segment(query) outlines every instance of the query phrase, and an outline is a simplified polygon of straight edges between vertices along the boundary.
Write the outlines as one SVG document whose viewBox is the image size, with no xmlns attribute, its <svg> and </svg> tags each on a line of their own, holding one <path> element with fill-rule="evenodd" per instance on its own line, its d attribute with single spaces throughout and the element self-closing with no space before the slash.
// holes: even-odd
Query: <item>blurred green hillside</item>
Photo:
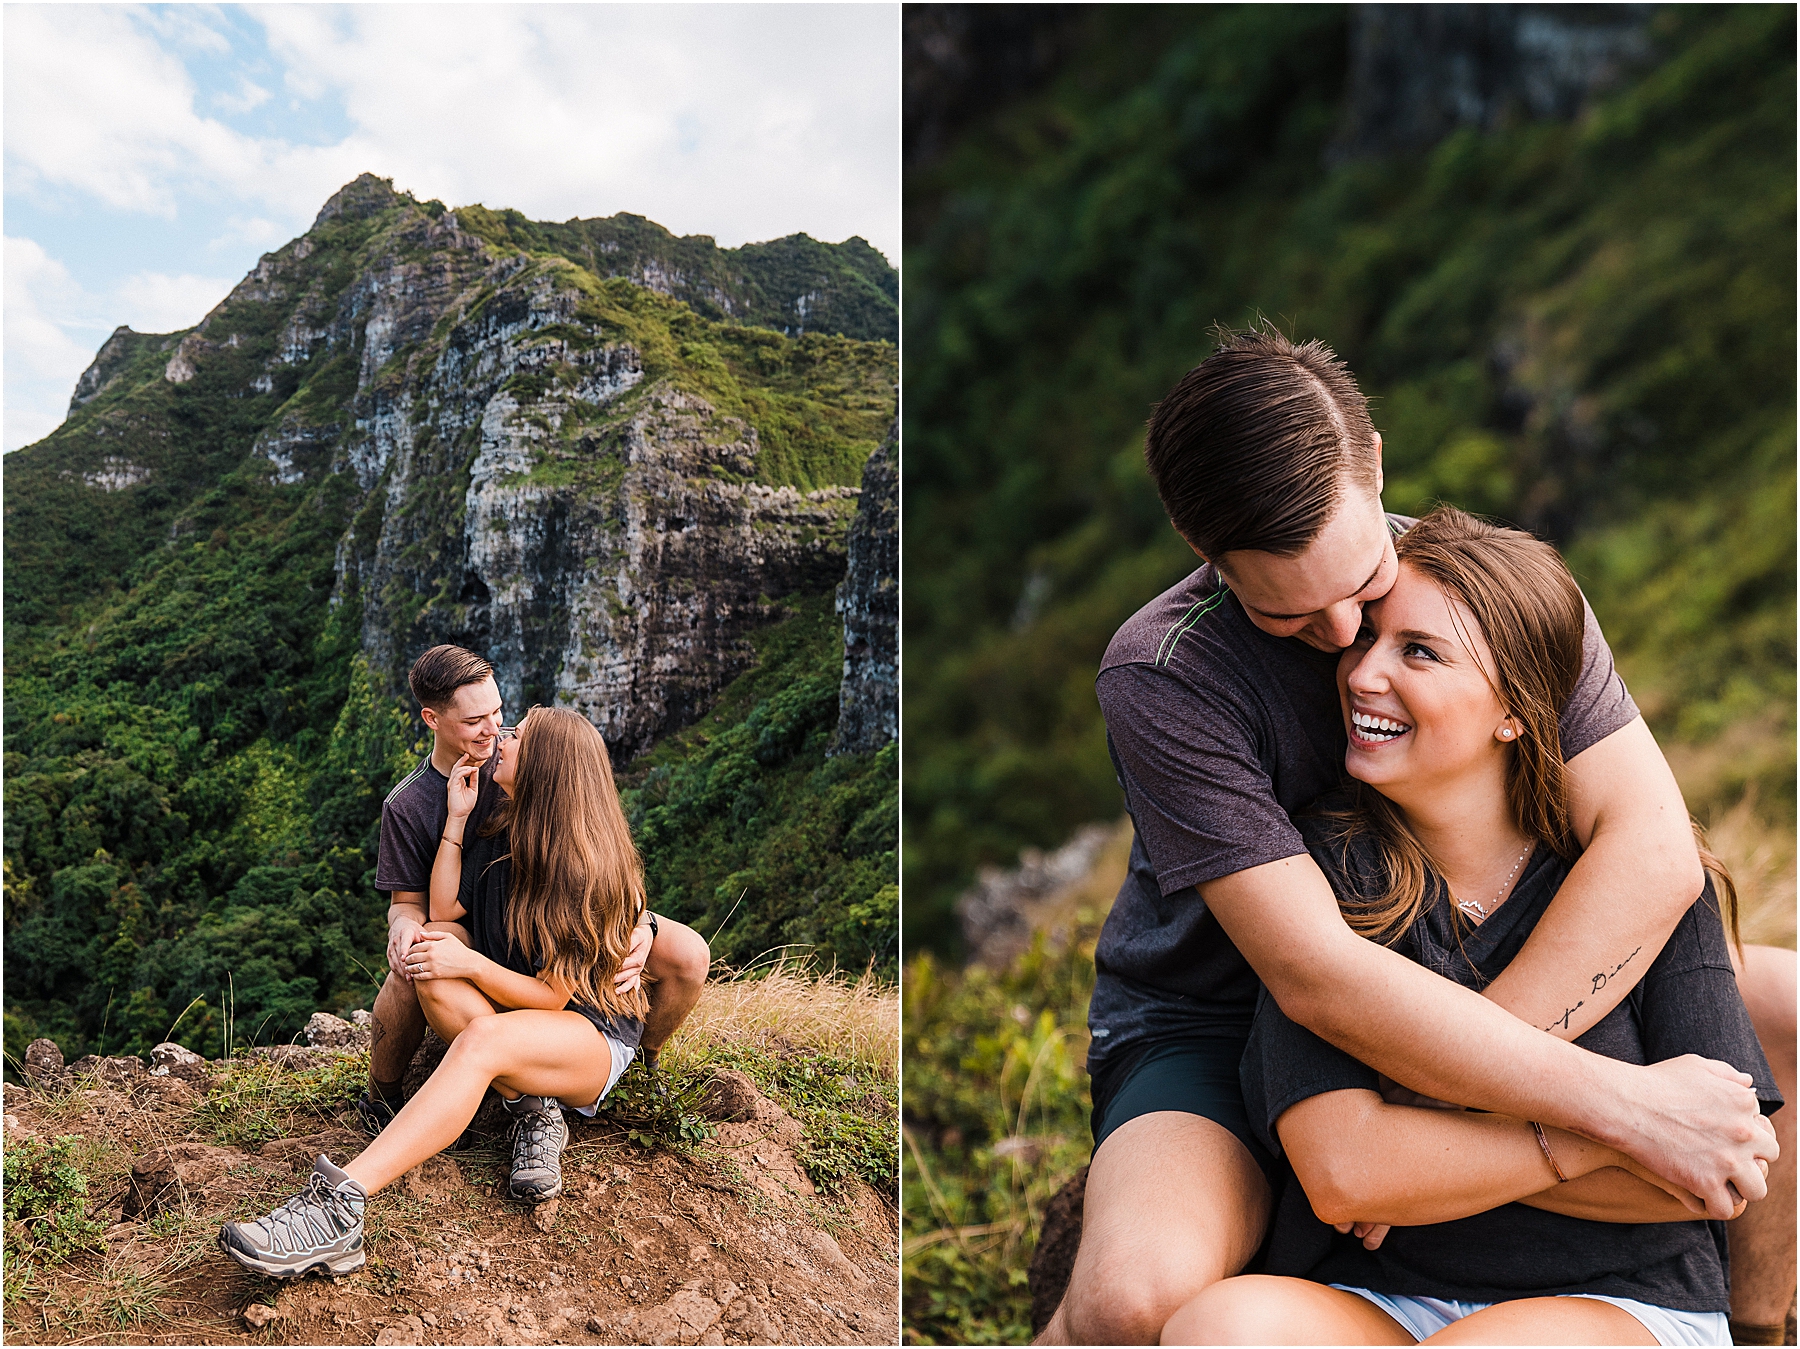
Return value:
<svg viewBox="0 0 1800 1349">
<path fill-rule="evenodd" d="M 1523 121 L 1456 132 L 1424 152 L 1332 162 L 1348 71 L 1348 10 L 1313 6 L 1096 7 L 1070 19 L 1064 55 L 1043 82 L 968 119 L 908 179 L 904 512 L 906 940 L 953 951 L 952 901 L 982 863 L 1010 864 L 1022 846 L 1055 846 L 1077 825 L 1120 809 L 1091 682 L 1106 642 L 1120 621 L 1196 564 L 1168 527 L 1141 465 L 1141 429 L 1153 403 L 1210 349 L 1210 328 L 1265 316 L 1296 335 L 1327 340 L 1357 372 L 1385 439 L 1388 508 L 1415 513 L 1440 498 L 1533 528 L 1565 549 L 1697 813 L 1719 813 L 1752 791 L 1765 822 L 1792 838 L 1795 676 L 1795 12 L 1787 6 L 1677 7 L 1654 14 L 1647 61 L 1574 121 Z"/>
</svg>

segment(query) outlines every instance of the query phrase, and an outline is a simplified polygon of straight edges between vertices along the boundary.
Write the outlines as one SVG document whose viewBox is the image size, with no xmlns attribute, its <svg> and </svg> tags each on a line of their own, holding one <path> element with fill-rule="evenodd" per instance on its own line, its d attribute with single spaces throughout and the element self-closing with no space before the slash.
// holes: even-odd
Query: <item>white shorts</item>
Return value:
<svg viewBox="0 0 1800 1349">
<path fill-rule="evenodd" d="M 595 1116 L 600 1104 L 614 1087 L 637 1054 L 636 1047 L 626 1045 L 605 1032 L 600 1032 L 609 1049 L 611 1064 L 608 1078 L 598 1098 L 591 1105 L 573 1108 L 580 1114 L 587 1117 Z"/>
<path fill-rule="evenodd" d="M 1556 1296 L 1584 1297 L 1611 1303 L 1634 1317 L 1664 1346 L 1731 1345 L 1727 1312 L 1684 1312 L 1615 1296 L 1595 1294 L 1565 1294 Z M 1420 1341 L 1452 1323 L 1494 1304 L 1385 1293 L 1339 1284 L 1329 1286 L 1361 1296 L 1380 1307 Z"/>
</svg>

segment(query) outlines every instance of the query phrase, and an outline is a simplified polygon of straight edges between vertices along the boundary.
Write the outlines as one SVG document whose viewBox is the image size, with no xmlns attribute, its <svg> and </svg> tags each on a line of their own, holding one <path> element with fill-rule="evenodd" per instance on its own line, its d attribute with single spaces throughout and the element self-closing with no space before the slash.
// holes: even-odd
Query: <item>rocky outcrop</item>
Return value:
<svg viewBox="0 0 1800 1349">
<path fill-rule="evenodd" d="M 1368 4 L 1355 7 L 1350 34 L 1350 68 L 1343 119 L 1330 156 L 1337 160 L 1427 148 L 1462 125 L 1490 129 L 1509 117 L 1570 119 L 1594 93 L 1606 89 L 1649 54 L 1648 23 L 1653 7 L 1647 4 L 1593 5 L 1519 4 Z"/>
<path fill-rule="evenodd" d="M 828 472 L 798 467 L 788 439 L 771 462 L 764 432 L 814 445 L 823 422 L 798 426 L 792 400 L 839 397 L 785 371 L 773 422 L 759 429 L 765 373 L 790 357 L 728 365 L 689 305 L 795 332 L 809 316 L 885 300 L 893 270 L 861 241 L 829 246 L 801 237 L 733 250 L 674 236 L 635 216 L 548 226 L 505 212 L 418 202 L 366 173 L 330 198 L 307 235 L 270 254 L 192 331 L 151 339 L 120 329 L 76 389 L 83 420 L 64 429 L 52 453 L 73 465 L 59 479 L 126 496 L 145 481 L 170 485 L 170 539 L 183 537 L 180 496 L 220 467 L 192 462 L 158 423 L 170 401 L 230 399 L 266 408 L 246 465 L 273 486 L 309 493 L 343 519 L 331 602 L 359 614 L 362 652 L 390 694 L 404 696 L 406 668 L 421 649 L 450 640 L 491 658 L 509 714 L 543 702 L 573 707 L 600 727 L 620 765 L 699 715 L 755 657 L 750 634 L 784 612 L 784 596 L 828 593 L 845 575 L 846 541 L 859 490 L 842 482 L 844 449 Z M 852 381 L 892 391 L 892 348 L 853 350 L 835 339 L 808 361 L 850 361 Z M 885 671 L 861 662 L 877 734 L 893 735 L 891 617 Z M 112 397 L 89 409 L 126 369 L 167 390 L 140 411 Z M 879 580 L 852 583 L 880 626 Z M 683 300 L 645 303 L 609 275 Z M 882 424 L 873 410 L 861 435 L 872 445 Z"/>
<path fill-rule="evenodd" d="M 847 574 L 838 592 L 837 611 L 843 620 L 845 652 L 834 753 L 863 752 L 880 748 L 898 735 L 898 498 L 897 477 L 898 423 L 866 464 L 856 516 L 849 533 Z"/>
</svg>

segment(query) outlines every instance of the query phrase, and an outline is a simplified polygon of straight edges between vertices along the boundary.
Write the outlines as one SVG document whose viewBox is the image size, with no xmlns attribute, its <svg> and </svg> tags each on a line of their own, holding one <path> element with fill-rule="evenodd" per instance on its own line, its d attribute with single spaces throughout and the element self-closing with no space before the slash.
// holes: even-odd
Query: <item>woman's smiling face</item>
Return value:
<svg viewBox="0 0 1800 1349">
<path fill-rule="evenodd" d="M 1340 658 L 1337 674 L 1342 708 L 1349 739 L 1345 765 L 1350 775 L 1373 786 L 1402 806 L 1422 792 L 1457 779 L 1472 769 L 1504 767 L 1504 751 L 1513 729 L 1493 684 L 1494 662 L 1483 634 L 1469 610 L 1403 561 L 1394 585 L 1381 600 L 1364 606 L 1361 632 Z"/>
<path fill-rule="evenodd" d="M 518 728 L 509 728 L 496 739 L 494 752 L 495 764 L 493 780 L 508 796 L 512 795 L 519 755 L 519 747 L 525 730 L 522 726 Z"/>
</svg>

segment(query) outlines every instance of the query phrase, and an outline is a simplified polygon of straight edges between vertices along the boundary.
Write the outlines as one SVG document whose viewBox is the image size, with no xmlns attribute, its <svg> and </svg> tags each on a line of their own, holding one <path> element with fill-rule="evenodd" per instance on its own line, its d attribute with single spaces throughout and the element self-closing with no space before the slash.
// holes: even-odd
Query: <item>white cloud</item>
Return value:
<svg viewBox="0 0 1800 1349">
<path fill-rule="evenodd" d="M 76 382 L 112 330 L 121 323 L 146 333 L 168 332 L 192 327 L 228 293 L 234 283 L 224 278 L 142 272 L 127 277 L 105 294 L 92 294 L 73 279 L 66 268 L 32 238 L 8 236 L 5 240 L 5 402 L 4 449 L 9 451 L 44 437 L 63 421 Z"/>
<path fill-rule="evenodd" d="M 458 205 L 479 200 L 545 219 L 633 210 L 681 232 L 711 233 L 727 246 L 801 231 L 832 241 L 859 232 L 894 257 L 899 217 L 897 19 L 888 5 L 267 6 L 247 11 L 263 27 L 287 88 L 302 97 L 339 99 L 352 129 L 334 145 L 310 146 L 249 137 L 197 111 L 195 86 L 174 49 L 220 40 L 199 18 L 92 6 L 8 6 L 6 144 L 16 183 L 74 188 L 112 207 L 169 216 L 186 193 L 202 187 L 302 229 L 328 194 L 365 169 L 396 178 L 396 185 Z M 243 77 L 237 94 L 214 97 L 221 108 L 253 106 L 267 91 Z"/>
<path fill-rule="evenodd" d="M 114 292 L 107 311 L 123 315 L 121 321 L 139 332 L 164 333 L 192 327 L 225 298 L 235 284 L 232 280 L 188 274 L 172 275 L 144 271 L 128 278 Z"/>
<path fill-rule="evenodd" d="M 8 236 L 4 242 L 5 280 L 5 391 L 4 448 L 10 450 L 45 436 L 62 421 L 75 382 L 92 358 L 93 350 L 76 341 L 69 329 L 83 327 L 85 297 L 64 266 L 52 258 L 33 240 Z"/>
</svg>

